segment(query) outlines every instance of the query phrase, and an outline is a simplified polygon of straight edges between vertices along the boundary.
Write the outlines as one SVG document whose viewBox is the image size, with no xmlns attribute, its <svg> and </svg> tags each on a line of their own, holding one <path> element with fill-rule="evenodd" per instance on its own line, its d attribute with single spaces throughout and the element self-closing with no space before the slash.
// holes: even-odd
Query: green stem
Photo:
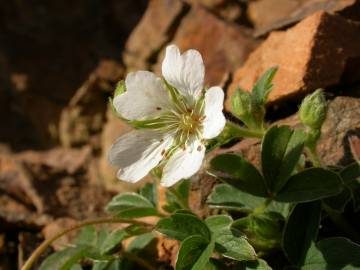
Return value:
<svg viewBox="0 0 360 270">
<path fill-rule="evenodd" d="M 262 138 L 264 134 L 264 131 L 258 130 L 251 130 L 247 128 L 244 128 L 234 123 L 228 121 L 227 124 L 226 124 L 229 131 L 233 137 L 242 138 L 247 137 Z"/>
<path fill-rule="evenodd" d="M 308 146 L 307 149 L 307 153 L 310 159 L 314 166 L 315 167 L 322 167 L 322 165 L 319 157 L 316 150 L 316 146 Z"/>
<path fill-rule="evenodd" d="M 55 235 L 42 243 L 40 246 L 38 246 L 25 263 L 22 267 L 21 270 L 30 270 L 32 266 L 34 263 L 45 250 L 54 242 L 60 238 L 68 233 L 79 229 L 86 226 L 91 225 L 107 223 L 122 223 L 135 224 L 144 226 L 149 227 L 153 227 L 154 225 L 152 224 L 136 220 L 123 219 L 119 218 L 100 218 L 98 219 L 94 219 L 85 221 L 75 225 L 60 232 Z"/>
<path fill-rule="evenodd" d="M 360 235 L 357 230 L 353 227 L 351 223 L 350 223 L 339 213 L 338 213 L 329 207 L 324 203 L 322 203 L 322 207 L 328 215 L 331 220 L 334 224 L 337 227 L 343 231 L 346 235 L 352 239 L 357 242 L 360 242 Z"/>
</svg>

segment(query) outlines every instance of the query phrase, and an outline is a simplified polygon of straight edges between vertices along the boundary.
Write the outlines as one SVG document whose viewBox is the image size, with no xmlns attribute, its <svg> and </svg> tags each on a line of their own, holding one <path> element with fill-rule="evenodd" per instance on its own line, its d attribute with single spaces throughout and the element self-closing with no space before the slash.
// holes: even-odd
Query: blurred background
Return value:
<svg viewBox="0 0 360 270">
<path fill-rule="evenodd" d="M 206 84 L 222 86 L 229 97 L 238 85 L 247 90 L 267 68 L 277 65 L 281 67 L 274 81 L 275 87 L 270 97 L 268 121 L 280 120 L 293 125 L 299 124 L 292 116 L 303 96 L 319 87 L 326 88 L 330 101 L 330 120 L 326 125 L 321 147 L 323 158 L 332 165 L 347 164 L 352 161 L 348 140 L 349 135 L 359 135 L 360 125 L 360 5 L 358 0 L 118 0 L 51 0 L 14 0 L 8 1 L 0 0 L 0 270 L 17 269 L 37 244 L 53 232 L 78 220 L 104 215 L 103 207 L 115 193 L 137 188 L 115 179 L 116 169 L 108 164 L 106 153 L 116 138 L 130 129 L 113 115 L 107 103 L 117 82 L 125 77 L 127 72 L 135 70 L 151 70 L 159 74 L 165 46 L 172 43 L 184 50 L 194 47 L 202 53 L 206 67 Z M 244 141 L 235 149 L 250 159 L 256 160 L 252 143 Z M 227 100 L 226 110 L 230 111 Z"/>
</svg>

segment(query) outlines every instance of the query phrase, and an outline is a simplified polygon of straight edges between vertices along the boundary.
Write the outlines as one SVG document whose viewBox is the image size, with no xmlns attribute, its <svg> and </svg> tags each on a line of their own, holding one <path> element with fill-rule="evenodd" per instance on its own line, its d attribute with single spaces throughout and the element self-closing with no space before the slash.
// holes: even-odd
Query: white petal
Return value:
<svg viewBox="0 0 360 270">
<path fill-rule="evenodd" d="M 194 50 L 189 50 L 181 55 L 178 47 L 174 45 L 171 45 L 166 48 L 166 52 L 165 57 L 162 64 L 162 74 L 169 84 L 178 89 L 182 95 L 196 99 L 200 96 L 203 88 L 204 80 L 204 64 L 201 55 L 198 51 Z"/>
<path fill-rule="evenodd" d="M 163 157 L 162 152 L 169 148 L 172 144 L 173 140 L 171 137 L 157 131 L 147 130 L 134 130 L 120 137 L 112 146 L 109 152 L 109 159 L 112 164 L 120 166 L 117 176 L 119 179 L 130 182 L 136 182 L 140 180 L 148 174 L 150 170 L 157 166 Z"/>
<path fill-rule="evenodd" d="M 126 78 L 125 83 L 127 91 L 126 92 L 115 97 L 113 103 L 114 107 L 121 116 L 129 120 L 142 120 L 146 118 L 152 118 L 169 109 L 170 99 L 166 89 L 164 89 L 163 82 L 153 73 L 146 71 L 135 72 L 129 73 Z"/>
<path fill-rule="evenodd" d="M 206 91 L 205 96 L 205 119 L 203 123 L 203 137 L 206 139 L 210 139 L 215 137 L 219 135 L 223 129 L 226 123 L 226 120 L 223 111 L 224 94 L 223 90 L 219 87 L 212 87 Z"/>
<path fill-rule="evenodd" d="M 205 153 L 205 146 L 199 141 L 195 141 L 193 144 L 186 148 L 186 150 L 180 148 L 172 155 L 167 163 L 164 168 L 162 177 L 161 181 L 161 185 L 167 187 L 171 186 L 182 179 L 191 177 L 193 175 L 200 169 Z"/>
</svg>

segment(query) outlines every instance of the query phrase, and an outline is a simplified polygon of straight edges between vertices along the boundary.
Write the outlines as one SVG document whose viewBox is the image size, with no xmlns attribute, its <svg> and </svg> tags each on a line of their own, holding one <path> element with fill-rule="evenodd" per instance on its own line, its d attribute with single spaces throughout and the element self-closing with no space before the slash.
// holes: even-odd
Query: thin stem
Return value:
<svg viewBox="0 0 360 270">
<path fill-rule="evenodd" d="M 231 134 L 233 137 L 242 138 L 247 137 L 262 138 L 264 134 L 264 132 L 260 130 L 253 130 L 246 128 L 244 128 L 236 124 L 231 122 L 227 122 L 227 127 L 231 133 Z"/>
<path fill-rule="evenodd" d="M 307 149 L 307 153 L 310 159 L 314 166 L 315 167 L 322 167 L 322 165 L 319 157 L 317 153 L 316 148 L 315 146 L 308 146 Z"/>
<path fill-rule="evenodd" d="M 60 238 L 68 233 L 79 229 L 86 226 L 91 225 L 107 223 L 124 223 L 141 225 L 149 227 L 153 227 L 154 225 L 152 224 L 136 220 L 123 219 L 119 218 L 101 218 L 97 219 L 94 219 L 85 221 L 77 224 L 58 233 L 51 238 L 45 241 L 39 246 L 38 246 L 25 263 L 22 267 L 21 270 L 30 270 L 33 264 L 45 250 L 54 242 Z"/>
</svg>

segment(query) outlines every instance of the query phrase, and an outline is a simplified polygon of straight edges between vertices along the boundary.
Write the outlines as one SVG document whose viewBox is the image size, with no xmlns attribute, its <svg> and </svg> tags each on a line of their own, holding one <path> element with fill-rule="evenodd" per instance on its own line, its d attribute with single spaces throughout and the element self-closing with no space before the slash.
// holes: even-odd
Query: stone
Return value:
<svg viewBox="0 0 360 270">
<path fill-rule="evenodd" d="M 185 1 L 194 6 L 202 6 L 216 15 L 224 19 L 224 20 L 233 22 L 238 21 L 243 14 L 242 6 L 240 2 L 239 1 L 219 0 L 185 0 Z"/>
<path fill-rule="evenodd" d="M 135 69 L 148 69 L 148 63 L 155 60 L 158 52 L 172 37 L 173 33 L 177 26 L 177 25 L 181 18 L 187 10 L 187 5 L 181 1 L 175 0 L 154 0 L 149 2 L 148 8 L 139 23 L 132 32 L 127 41 L 125 46 L 125 50 L 123 57 L 124 62 L 130 70 Z"/>
<path fill-rule="evenodd" d="M 40 148 L 48 148 L 58 143 L 58 123 L 62 109 L 66 106 L 77 90 L 88 78 L 100 62 L 109 60 L 120 61 L 120 52 L 128 35 L 143 13 L 146 0 L 132 1 L 119 1 L 111 0 L 95 4 L 82 0 L 67 4 L 60 0 L 56 0 L 49 2 L 39 2 L 31 4 L 23 1 L 8 3 L 0 2 L 0 30 L 1 34 L 0 55 L 0 68 L 1 72 L 0 81 L 6 79 L 8 95 L 6 99 L 2 97 L 2 89 L 0 96 L 0 108 L 5 100 L 9 106 L 6 117 L 0 119 L 5 127 L 0 136 L 17 148 L 23 149 Z M 107 97 L 105 93 L 101 102 L 107 102 Z M 1 60 L 2 55 L 6 56 L 5 62 Z M 15 142 L 14 133 L 18 141 Z"/>
<path fill-rule="evenodd" d="M 273 32 L 249 57 L 245 64 L 236 71 L 227 94 L 226 109 L 230 110 L 230 97 L 238 86 L 245 90 L 250 91 L 256 81 L 268 68 L 278 65 L 279 69 L 273 81 L 274 86 L 272 91 L 269 96 L 269 102 L 274 103 L 288 99 L 301 97 L 310 92 L 318 88 L 324 88 L 341 84 L 345 81 L 359 81 L 356 68 L 349 69 L 349 63 L 357 63 L 360 56 L 360 23 L 349 21 L 338 15 L 334 15 L 323 12 L 318 12 L 286 31 Z"/>
<path fill-rule="evenodd" d="M 360 136 L 353 135 L 349 137 L 349 141 L 351 153 L 355 160 L 360 161 Z"/>
<path fill-rule="evenodd" d="M 34 251 L 43 241 L 41 234 L 36 234 L 33 232 L 20 231 L 18 235 L 18 242 L 17 246 L 18 256 L 17 256 L 19 269 L 24 265 L 27 259 L 31 256 Z M 36 260 L 32 266 L 33 269 L 40 269 L 41 264 L 41 260 Z M 48 249 L 41 255 L 44 256 L 49 256 L 50 254 L 50 249 Z"/>
<path fill-rule="evenodd" d="M 31 206 L 35 208 L 38 213 L 42 213 L 44 210 L 44 202 L 41 197 L 36 190 L 33 185 L 33 178 L 29 170 L 25 167 L 23 162 L 16 160 L 13 155 L 9 154 L 0 154 L 0 189 L 4 191 L 15 199 L 24 204 L 25 208 Z"/>
<path fill-rule="evenodd" d="M 91 149 L 88 145 L 80 149 L 68 149 L 59 147 L 46 151 L 25 151 L 14 155 L 15 159 L 23 163 L 34 172 L 41 172 L 45 174 L 54 174 L 65 173 L 68 175 L 72 175 L 86 171 L 91 157 Z"/>
<path fill-rule="evenodd" d="M 318 11 L 326 11 L 332 13 L 337 13 L 349 19 L 356 20 L 360 20 L 360 2 L 357 0 L 281 0 L 257 0 L 249 3 L 248 10 L 248 16 L 255 25 L 256 29 L 254 35 L 258 37 L 269 33 L 274 30 L 283 29 L 294 24 Z"/>
<path fill-rule="evenodd" d="M 105 60 L 100 62 L 96 69 L 91 74 L 89 77 L 78 90 L 69 102 L 68 106 L 62 111 L 59 124 L 59 137 L 63 146 L 70 147 L 80 146 L 89 143 L 95 149 L 99 149 L 100 145 L 97 144 L 103 125 L 105 118 L 107 105 L 108 93 L 113 91 L 116 84 L 124 75 L 124 68 L 116 62 L 111 60 Z"/>
<path fill-rule="evenodd" d="M 182 20 L 173 40 L 171 42 L 179 47 L 182 52 L 188 49 L 196 49 L 201 53 L 204 60 L 206 70 L 205 73 L 206 84 L 210 86 L 214 85 L 218 85 L 222 86 L 226 84 L 230 73 L 238 66 L 243 64 L 250 52 L 257 46 L 257 42 L 251 37 L 249 29 L 235 24 L 223 21 L 203 8 L 199 7 L 193 7 L 189 13 Z M 158 65 L 154 68 L 159 74 L 161 69 L 161 63 L 164 56 L 164 50 L 158 59 Z"/>
<path fill-rule="evenodd" d="M 45 241 L 50 239 L 58 233 L 68 228 L 72 227 L 78 223 L 77 221 L 71 218 L 65 217 L 61 218 L 58 218 L 53 221 L 45 226 L 44 227 L 41 232 L 44 237 Z M 74 241 L 77 235 L 78 235 L 78 231 L 73 231 L 73 232 L 66 234 L 51 245 L 54 250 L 57 251 L 63 249 L 63 247 L 72 243 L 74 243 Z"/>
</svg>

